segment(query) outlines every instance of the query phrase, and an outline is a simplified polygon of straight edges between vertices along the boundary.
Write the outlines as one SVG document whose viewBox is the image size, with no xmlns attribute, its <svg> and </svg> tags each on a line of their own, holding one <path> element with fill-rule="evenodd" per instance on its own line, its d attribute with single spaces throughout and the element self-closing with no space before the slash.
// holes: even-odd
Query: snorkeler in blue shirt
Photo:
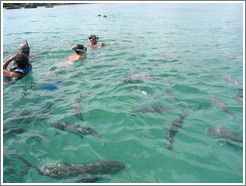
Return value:
<svg viewBox="0 0 246 186">
<path fill-rule="evenodd" d="M 7 60 L 3 65 L 4 82 L 5 81 L 11 81 L 15 79 L 20 79 L 24 77 L 26 75 L 32 70 L 32 66 L 30 62 L 29 64 L 29 60 L 28 56 L 22 53 L 18 53 Z M 9 70 L 7 70 L 7 68 L 10 62 L 12 62 L 14 60 L 16 64 L 15 68 L 13 68 Z"/>
</svg>

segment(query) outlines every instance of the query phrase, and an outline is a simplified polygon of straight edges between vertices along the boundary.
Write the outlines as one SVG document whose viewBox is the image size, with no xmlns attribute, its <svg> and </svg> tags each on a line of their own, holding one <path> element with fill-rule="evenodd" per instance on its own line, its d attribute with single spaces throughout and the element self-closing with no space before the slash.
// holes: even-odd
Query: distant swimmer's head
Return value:
<svg viewBox="0 0 246 186">
<path fill-rule="evenodd" d="M 20 43 L 19 49 L 19 53 L 22 53 L 27 55 L 28 56 L 29 56 L 30 50 L 30 49 L 28 45 L 29 44 L 23 43 L 21 45 Z"/>
<path fill-rule="evenodd" d="M 14 58 L 16 65 L 17 63 L 17 67 L 22 69 L 27 68 L 28 68 L 29 63 L 29 59 L 27 55 L 22 53 L 18 53 L 15 58 L 15 60 Z"/>
<path fill-rule="evenodd" d="M 90 35 L 88 38 L 92 44 L 95 44 L 93 45 L 97 44 L 97 40 L 100 40 L 98 39 L 100 38 L 95 35 Z"/>
<path fill-rule="evenodd" d="M 80 44 L 78 44 L 73 48 L 71 49 L 73 50 L 77 53 L 75 54 L 86 54 L 87 48 Z"/>
</svg>

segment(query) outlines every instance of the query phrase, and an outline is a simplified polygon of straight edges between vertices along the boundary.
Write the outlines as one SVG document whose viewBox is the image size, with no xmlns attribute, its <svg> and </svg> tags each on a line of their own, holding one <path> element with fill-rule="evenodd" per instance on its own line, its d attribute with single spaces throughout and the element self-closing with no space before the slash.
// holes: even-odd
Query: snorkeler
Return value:
<svg viewBox="0 0 246 186">
<path fill-rule="evenodd" d="M 27 55 L 29 57 L 40 57 L 40 56 L 34 53 L 32 53 L 30 52 L 30 48 L 28 43 L 26 39 L 25 42 L 25 43 L 20 44 L 19 48 L 19 52 L 17 53 L 22 53 Z M 9 56 L 9 58 L 13 57 L 14 56 Z"/>
<path fill-rule="evenodd" d="M 19 48 L 19 52 L 18 53 L 27 55 L 29 57 L 27 58 L 34 57 L 40 57 L 40 56 L 34 53 L 32 53 L 30 52 L 30 48 L 28 43 L 26 39 L 25 42 L 25 43 L 20 44 Z M 16 63 L 14 63 L 12 67 L 11 66 L 10 70 L 16 69 L 17 65 L 16 67 Z M 13 56 L 9 56 L 9 59 L 15 56 L 16 55 L 11 55 Z M 32 61 L 29 61 L 30 64 Z"/>
<path fill-rule="evenodd" d="M 87 48 L 85 47 L 81 44 L 77 44 L 74 48 L 72 48 L 76 53 L 77 54 L 68 57 L 64 59 L 62 63 L 57 64 L 53 67 L 52 68 L 53 70 L 57 69 L 59 70 L 51 73 L 50 72 L 45 76 L 48 77 L 53 77 L 58 75 L 61 71 L 59 69 L 68 67 L 69 66 L 74 64 L 75 62 L 80 60 L 86 58 L 86 54 Z"/>
<path fill-rule="evenodd" d="M 90 40 L 90 43 L 84 46 L 88 47 L 103 46 L 105 46 L 105 43 L 104 42 L 98 43 L 97 42 L 99 39 L 100 38 L 95 36 L 97 35 L 91 35 L 87 38 Z"/>
<path fill-rule="evenodd" d="M 73 50 L 77 53 L 74 55 L 70 56 L 65 59 L 68 61 L 73 62 L 86 58 L 86 54 L 87 48 L 80 44 L 78 44 L 73 48 L 71 49 Z"/>
<path fill-rule="evenodd" d="M 29 63 L 29 59 L 27 55 L 22 53 L 18 53 L 7 60 L 3 65 L 4 82 L 5 81 L 11 81 L 15 79 L 19 79 L 23 78 L 26 75 L 31 71 L 32 67 L 31 63 Z M 15 61 L 16 67 L 9 70 L 7 70 L 7 68 L 10 62 L 14 61 L 13 60 Z"/>
</svg>

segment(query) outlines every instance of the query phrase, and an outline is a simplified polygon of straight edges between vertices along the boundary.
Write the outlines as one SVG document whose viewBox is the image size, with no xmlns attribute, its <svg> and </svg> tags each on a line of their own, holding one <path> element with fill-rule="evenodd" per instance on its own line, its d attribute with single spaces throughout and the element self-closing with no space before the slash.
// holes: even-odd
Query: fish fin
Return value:
<svg viewBox="0 0 246 186">
<path fill-rule="evenodd" d="M 36 141 L 41 144 L 42 138 L 38 136 L 32 136 L 31 138 L 35 140 Z"/>
<path fill-rule="evenodd" d="M 28 166 L 25 170 L 20 172 L 20 175 L 23 176 L 27 174 L 27 172 L 31 169 L 29 168 L 33 168 L 37 170 L 39 174 L 42 174 L 42 172 L 39 168 L 34 166 L 30 163 L 24 158 L 18 154 L 14 154 L 17 156 L 18 156 L 19 160 L 20 158 L 25 164 L 26 162 L 27 167 Z"/>
<path fill-rule="evenodd" d="M 64 161 L 62 163 L 67 166 L 72 166 L 72 165 Z"/>
<path fill-rule="evenodd" d="M 27 167 L 25 170 L 21 171 L 20 172 L 20 176 L 22 177 L 26 175 L 27 175 L 27 174 L 31 167 Z"/>
<path fill-rule="evenodd" d="M 57 132 L 53 135 L 55 136 L 60 134 L 60 132 Z"/>
<path fill-rule="evenodd" d="M 28 162 L 28 161 L 18 154 L 15 155 L 18 156 L 19 160 L 20 159 L 25 163 L 27 163 L 25 164 L 29 167 L 32 167 L 32 164 Z"/>
<path fill-rule="evenodd" d="M 82 183 L 80 182 L 85 183 L 93 183 L 97 182 L 101 180 L 103 180 L 103 178 L 102 177 L 94 176 L 88 176 L 90 177 L 86 176 L 85 177 L 76 181 L 75 183 Z"/>
<path fill-rule="evenodd" d="M 82 113 L 80 114 L 76 114 L 75 116 L 82 121 L 84 121 L 84 119 Z"/>
<path fill-rule="evenodd" d="M 160 183 L 158 178 L 154 175 L 154 177 L 157 183 Z"/>
</svg>

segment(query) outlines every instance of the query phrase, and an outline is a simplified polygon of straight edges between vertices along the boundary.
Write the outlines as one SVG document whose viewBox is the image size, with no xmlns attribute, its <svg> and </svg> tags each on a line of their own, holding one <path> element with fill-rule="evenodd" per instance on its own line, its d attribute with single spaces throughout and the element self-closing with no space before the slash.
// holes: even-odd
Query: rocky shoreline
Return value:
<svg viewBox="0 0 246 186">
<path fill-rule="evenodd" d="M 45 6 L 47 8 L 53 8 L 55 6 L 60 5 L 64 5 L 79 4 L 89 4 L 87 3 L 3 3 L 3 8 L 9 9 L 13 9 L 28 8 L 36 8 L 41 6 Z"/>
</svg>

